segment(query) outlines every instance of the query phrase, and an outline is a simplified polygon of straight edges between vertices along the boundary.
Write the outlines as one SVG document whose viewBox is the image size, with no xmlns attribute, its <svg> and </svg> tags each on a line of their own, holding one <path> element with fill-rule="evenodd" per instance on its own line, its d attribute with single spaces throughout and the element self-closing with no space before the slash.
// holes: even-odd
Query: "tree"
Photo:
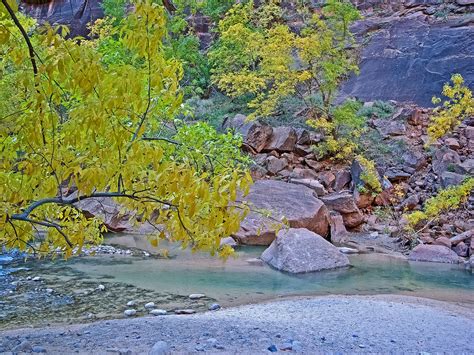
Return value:
<svg viewBox="0 0 474 355">
<path fill-rule="evenodd" d="M 181 109 L 182 95 L 179 85 L 183 69 L 178 61 L 165 55 L 162 41 L 166 33 L 166 20 L 163 7 L 149 0 L 136 0 L 133 11 L 115 26 L 96 28 L 98 38 L 88 41 L 79 38 L 67 39 L 67 27 L 37 27 L 34 21 L 17 13 L 15 0 L 0 0 L 0 91 L 2 98 L 0 105 L 0 245 L 45 254 L 55 251 L 67 257 L 87 246 L 101 242 L 104 229 L 96 219 L 87 219 L 73 203 L 96 197 L 112 197 L 135 215 L 135 221 L 147 221 L 157 226 L 157 234 L 151 237 L 153 244 L 164 238 L 198 249 L 227 256 L 231 248 L 219 248 L 220 239 L 237 231 L 249 208 L 237 202 L 237 190 L 248 191 L 251 180 L 240 152 L 240 137 L 222 136 L 203 124 L 187 126 L 176 119 Z M 115 37 L 117 47 L 127 52 L 128 60 L 110 60 L 111 49 L 103 51 L 100 44 L 109 36 Z M 40 229 L 48 231 L 44 237 L 38 239 Z"/>
<path fill-rule="evenodd" d="M 353 49 L 355 41 L 349 30 L 350 23 L 360 18 L 359 12 L 347 1 L 328 0 L 320 12 L 313 15 L 299 34 L 292 32 L 285 22 L 279 0 L 268 0 L 255 9 L 252 1 L 234 6 L 219 23 L 218 30 L 220 37 L 209 53 L 213 76 L 213 80 L 217 87 L 231 97 L 249 96 L 248 106 L 255 111 L 248 118 L 266 117 L 274 115 L 283 99 L 292 96 L 298 97 L 307 108 L 309 125 L 325 133 L 326 141 L 317 148 L 317 152 L 320 157 L 330 156 L 340 159 L 352 156 L 357 147 L 357 140 L 360 136 L 365 122 L 357 113 L 361 106 L 356 101 L 348 101 L 339 107 L 333 107 L 333 100 L 337 89 L 342 80 L 350 73 L 358 70 L 356 58 Z"/>
</svg>

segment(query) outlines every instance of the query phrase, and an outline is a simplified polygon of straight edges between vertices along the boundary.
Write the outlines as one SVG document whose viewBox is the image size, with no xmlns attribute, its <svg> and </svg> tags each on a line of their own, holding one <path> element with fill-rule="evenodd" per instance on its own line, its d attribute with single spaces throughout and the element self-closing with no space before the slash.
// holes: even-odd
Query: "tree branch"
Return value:
<svg viewBox="0 0 474 355">
<path fill-rule="evenodd" d="M 10 6 L 7 0 L 1 0 L 2 4 L 4 5 L 7 10 L 16 26 L 20 31 L 28 47 L 30 60 L 31 62 L 35 78 L 38 74 L 38 70 L 35 57 L 35 52 L 31 42 L 24 28 L 21 24 L 15 13 L 11 7 Z"/>
</svg>

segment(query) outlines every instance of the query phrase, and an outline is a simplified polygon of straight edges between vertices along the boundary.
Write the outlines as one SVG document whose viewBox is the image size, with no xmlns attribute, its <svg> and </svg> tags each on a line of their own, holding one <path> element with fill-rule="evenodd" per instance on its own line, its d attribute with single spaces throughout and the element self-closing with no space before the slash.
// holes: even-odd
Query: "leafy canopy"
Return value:
<svg viewBox="0 0 474 355">
<path fill-rule="evenodd" d="M 159 227 L 155 236 L 150 237 L 155 245 L 160 238 L 167 238 L 187 246 L 226 256 L 231 252 L 230 248 L 219 248 L 220 238 L 236 232 L 248 208 L 236 203 L 237 190 L 248 191 L 251 180 L 239 150 L 240 138 L 221 136 L 203 124 L 187 126 L 176 119 L 182 108 L 182 94 L 179 84 L 183 71 L 180 63 L 166 55 L 163 44 L 166 33 L 166 20 L 163 7 L 148 0 L 136 0 L 132 11 L 114 26 L 98 27 L 96 40 L 66 39 L 67 28 L 37 27 L 34 21 L 16 12 L 13 1 L 2 0 L 0 7 L 0 151 L 0 245 L 46 254 L 53 250 L 68 257 L 85 246 L 100 243 L 104 229 L 99 221 L 86 218 L 73 203 L 93 197 L 112 197 L 134 214 L 136 220 L 147 221 Z M 104 48 L 104 43 L 112 36 L 115 47 Z M 113 48 L 118 48 L 127 55 L 115 57 Z M 37 238 L 40 230 L 47 231 L 43 238 Z M 11 7 L 14 15 L 8 12 L 5 3 Z M 31 36 L 22 36 L 22 28 Z M 30 42 L 34 52 L 28 51 Z M 13 19 L 18 19 L 20 27 Z"/>
</svg>

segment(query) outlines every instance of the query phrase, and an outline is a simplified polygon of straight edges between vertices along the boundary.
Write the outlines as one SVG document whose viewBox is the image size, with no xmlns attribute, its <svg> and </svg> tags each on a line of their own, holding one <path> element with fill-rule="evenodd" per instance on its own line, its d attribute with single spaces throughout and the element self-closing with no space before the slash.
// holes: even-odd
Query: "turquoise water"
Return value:
<svg viewBox="0 0 474 355">
<path fill-rule="evenodd" d="M 418 263 L 376 254 L 354 255 L 350 257 L 352 268 L 308 274 L 292 275 L 282 273 L 262 264 L 257 264 L 253 258 L 259 257 L 264 248 L 246 247 L 238 250 L 236 259 L 230 259 L 226 262 L 198 253 L 194 254 L 176 249 L 171 249 L 172 258 L 164 259 L 149 257 L 123 257 L 119 256 L 78 258 L 69 262 L 68 266 L 92 279 L 108 279 L 155 291 L 186 295 L 193 293 L 203 293 L 218 300 L 222 305 L 232 305 L 256 302 L 282 297 L 297 295 L 360 294 L 403 294 L 456 302 L 474 306 L 474 276 L 460 266 L 432 263 Z"/>
</svg>

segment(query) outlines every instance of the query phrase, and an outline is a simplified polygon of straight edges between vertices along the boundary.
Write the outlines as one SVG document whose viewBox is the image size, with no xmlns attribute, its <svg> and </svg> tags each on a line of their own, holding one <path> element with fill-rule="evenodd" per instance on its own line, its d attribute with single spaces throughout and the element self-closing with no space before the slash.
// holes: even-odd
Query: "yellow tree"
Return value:
<svg viewBox="0 0 474 355">
<path fill-rule="evenodd" d="M 181 108 L 182 98 L 179 82 L 182 72 L 180 63 L 164 56 L 162 42 L 166 30 L 164 8 L 149 0 L 136 0 L 133 11 L 115 27 L 97 28 L 98 38 L 93 41 L 66 38 L 67 28 L 40 27 L 17 12 L 15 0 L 1 0 L 0 13 L 0 204 L 0 245 L 46 254 L 53 250 L 69 256 L 88 245 L 101 243 L 103 228 L 98 220 L 86 218 L 74 205 L 78 201 L 98 197 L 112 197 L 134 213 L 137 219 L 161 226 L 153 238 L 153 244 L 162 237 L 195 248 L 226 256 L 231 249 L 219 247 L 220 238 L 236 232 L 247 207 L 236 204 L 237 190 L 248 190 L 251 180 L 239 151 L 239 139 L 229 135 L 221 136 L 205 125 L 185 126 L 175 119 Z M 131 59 L 126 61 L 105 59 L 100 43 L 111 35 Z M 41 229 L 48 233 L 38 240 Z M 170 127 L 178 127 L 176 132 L 170 132 Z"/>
</svg>

